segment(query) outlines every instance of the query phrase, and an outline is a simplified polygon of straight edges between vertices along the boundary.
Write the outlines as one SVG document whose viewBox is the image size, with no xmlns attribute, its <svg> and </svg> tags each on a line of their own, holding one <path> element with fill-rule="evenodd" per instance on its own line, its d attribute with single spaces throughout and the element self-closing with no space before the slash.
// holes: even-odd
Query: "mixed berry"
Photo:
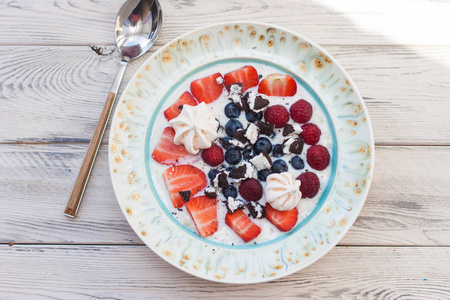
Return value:
<svg viewBox="0 0 450 300">
<path fill-rule="evenodd" d="M 229 101 L 222 108 L 227 121 L 220 125 L 215 139 L 209 148 L 203 149 L 197 154 L 189 153 L 184 146 L 175 144 L 175 130 L 170 126 L 165 128 L 152 154 L 153 159 L 161 164 L 169 166 L 162 175 L 174 208 L 186 209 L 193 221 L 200 236 L 205 237 L 213 235 L 219 228 L 219 223 L 223 223 L 230 228 L 245 242 L 253 241 L 263 230 L 254 220 L 265 219 L 282 232 L 293 230 L 299 219 L 299 212 L 297 208 L 282 211 L 274 208 L 264 200 L 264 187 L 268 176 L 293 171 L 301 171 L 300 175 L 295 178 L 301 182 L 299 189 L 303 198 L 314 198 L 320 190 L 320 180 L 315 171 L 322 171 L 330 165 L 330 155 L 328 149 L 320 144 L 322 133 L 318 125 L 310 122 L 314 113 L 312 104 L 303 99 L 293 99 L 297 92 L 297 83 L 291 76 L 283 74 L 271 74 L 261 79 L 256 69 L 251 66 L 246 66 L 223 75 L 218 73 L 193 81 L 190 85 L 190 91 L 186 91 L 169 107 L 163 113 L 168 121 L 178 118 L 185 105 L 196 106 L 202 103 L 213 105 L 218 98 L 225 95 Z M 283 97 L 287 105 L 270 103 L 274 97 Z M 227 212 L 223 215 L 218 214 L 218 205 L 224 205 Z"/>
</svg>

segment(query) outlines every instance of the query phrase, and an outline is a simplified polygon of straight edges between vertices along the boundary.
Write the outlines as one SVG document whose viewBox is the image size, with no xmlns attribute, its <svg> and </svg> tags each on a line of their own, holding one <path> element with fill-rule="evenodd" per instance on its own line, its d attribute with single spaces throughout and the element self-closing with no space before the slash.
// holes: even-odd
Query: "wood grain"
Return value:
<svg viewBox="0 0 450 300">
<path fill-rule="evenodd" d="M 118 65 L 118 55 L 112 46 L 102 50 L 105 56 L 99 55 L 89 47 L 71 47 L 0 47 L 0 57 L 7 59 L 0 69 L 0 100 L 2 104 L 2 129 L 0 133 L 0 142 L 29 142 L 47 143 L 70 142 L 89 142 L 91 138 Z M 344 47 L 332 46 L 327 48 L 348 71 L 358 86 L 368 108 L 374 129 L 375 140 L 378 145 L 450 145 L 450 126 L 447 119 L 450 112 L 450 47 Z M 126 73 L 122 89 L 136 70 L 150 54 L 132 63 Z"/>
<path fill-rule="evenodd" d="M 86 151 L 87 145 L 66 145 L 62 144 L 42 145 L 22 145 L 0 145 L 0 183 L 0 243 L 7 243 L 11 241 L 18 243 L 134 244 L 141 243 L 140 239 L 134 234 L 121 212 L 114 195 L 108 171 L 106 147 L 102 146 L 97 159 L 78 215 L 75 220 L 63 216 L 64 208 Z M 450 147 L 383 147 L 376 147 L 376 161 L 373 185 L 359 218 L 340 244 L 347 245 L 450 245 L 450 168 Z"/>
<path fill-rule="evenodd" d="M 388 1 L 362 1 L 352 0 L 342 1 L 324 0 L 308 1 L 286 0 L 281 3 L 275 0 L 230 1 L 212 0 L 166 0 L 161 3 L 165 16 L 165 24 L 157 45 L 162 45 L 180 35 L 196 28 L 224 21 L 239 21 L 246 20 L 273 23 L 298 32 L 314 40 L 320 44 L 349 45 L 390 45 L 394 44 L 409 45 L 450 45 L 450 21 L 447 17 L 450 13 L 450 4 L 446 1 L 408 0 Z M 0 1 L 0 19 L 1 45 L 73 45 L 114 44 L 114 21 L 122 2 L 105 0 L 93 1 L 52 1 L 31 0 L 27 1 Z"/>
<path fill-rule="evenodd" d="M 7 298 L 49 297 L 59 299 L 132 299 L 153 298 L 213 299 L 217 298 L 236 299 L 260 298 L 279 299 L 280 295 L 285 299 L 324 299 L 348 298 L 371 299 L 446 299 L 450 297 L 450 269 L 445 267 L 450 264 L 450 248 L 444 247 L 401 248 L 369 247 L 337 247 L 310 267 L 271 283 L 242 286 L 208 282 L 189 275 L 169 265 L 144 246 L 50 246 L 0 245 L 0 279 L 0 294 Z"/>
</svg>

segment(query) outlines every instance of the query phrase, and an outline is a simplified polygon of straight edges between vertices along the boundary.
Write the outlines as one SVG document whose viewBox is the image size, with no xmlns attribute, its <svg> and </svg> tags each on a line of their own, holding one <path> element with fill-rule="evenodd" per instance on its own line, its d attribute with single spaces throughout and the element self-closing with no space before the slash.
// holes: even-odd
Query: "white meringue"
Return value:
<svg viewBox="0 0 450 300">
<path fill-rule="evenodd" d="M 295 180 L 292 175 L 288 172 L 284 172 L 282 173 L 275 173 L 268 176 L 266 180 L 265 195 L 266 201 L 275 209 L 281 211 L 285 211 L 290 210 L 297 206 L 301 198 L 302 194 L 299 189 L 301 183 L 299 180 Z"/>
<path fill-rule="evenodd" d="M 202 149 L 206 149 L 211 147 L 212 143 L 218 136 L 217 130 L 219 126 L 219 122 L 216 120 L 214 115 L 204 102 L 202 102 L 196 106 L 184 105 L 180 114 L 175 118 L 169 121 L 170 125 L 174 128 L 175 132 L 174 143 L 177 145 L 183 144 L 188 152 L 192 154 L 197 154 Z"/>
</svg>

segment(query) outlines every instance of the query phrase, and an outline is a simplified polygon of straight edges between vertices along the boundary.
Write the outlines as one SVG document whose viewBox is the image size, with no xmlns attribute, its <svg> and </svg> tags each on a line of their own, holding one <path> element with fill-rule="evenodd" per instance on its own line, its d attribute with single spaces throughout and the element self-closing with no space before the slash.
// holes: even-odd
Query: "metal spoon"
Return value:
<svg viewBox="0 0 450 300">
<path fill-rule="evenodd" d="M 64 214 L 69 217 L 75 218 L 85 190 L 89 176 L 93 166 L 113 105 L 128 62 L 139 57 L 149 50 L 154 44 L 158 37 L 162 28 L 163 20 L 162 10 L 158 0 L 128 0 L 123 5 L 117 14 L 115 33 L 117 46 L 121 54 L 121 59 L 118 70 L 109 93 L 98 123 L 88 148 L 87 152 L 66 207 Z"/>
</svg>

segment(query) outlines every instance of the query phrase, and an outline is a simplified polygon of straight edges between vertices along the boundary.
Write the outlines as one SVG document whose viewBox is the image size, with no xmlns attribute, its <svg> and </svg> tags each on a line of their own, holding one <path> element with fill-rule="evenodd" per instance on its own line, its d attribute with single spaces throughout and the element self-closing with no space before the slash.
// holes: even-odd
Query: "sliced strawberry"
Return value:
<svg viewBox="0 0 450 300">
<path fill-rule="evenodd" d="M 194 198 L 193 198 L 186 203 L 186 208 L 194 222 L 198 232 L 200 236 L 205 237 L 210 236 L 218 230 L 217 209 L 217 204 L 216 200 L 211 198 L 207 196 L 199 196 Z"/>
<path fill-rule="evenodd" d="M 224 75 L 224 83 L 225 87 L 229 90 L 229 86 L 235 83 L 241 83 L 243 84 L 242 91 L 243 92 L 249 88 L 253 87 L 258 85 L 259 81 L 259 79 L 257 71 L 254 67 L 250 66 L 244 66 L 244 67 L 228 73 Z"/>
<path fill-rule="evenodd" d="M 297 91 L 297 85 L 293 77 L 288 75 L 276 74 L 271 74 L 262 80 L 259 85 L 258 89 L 258 93 L 264 94 L 270 96 L 294 96 Z"/>
<path fill-rule="evenodd" d="M 260 227 L 253 222 L 251 220 L 242 210 L 238 210 L 231 214 L 227 213 L 225 217 L 225 221 L 228 226 L 232 229 L 246 242 L 248 242 L 253 239 L 257 237 L 262 231 Z"/>
<path fill-rule="evenodd" d="M 158 162 L 162 164 L 169 165 L 174 165 L 190 161 L 194 161 L 199 158 L 193 155 L 192 155 L 187 151 L 183 145 L 174 145 L 175 130 L 171 127 L 166 127 L 164 130 L 160 139 L 151 156 Z"/>
<path fill-rule="evenodd" d="M 179 165 L 168 168 L 164 171 L 163 176 L 165 183 L 170 195 L 172 201 L 175 208 L 179 208 L 183 206 L 185 202 L 182 195 L 186 195 L 188 193 L 182 193 L 185 192 L 190 192 L 189 197 L 190 198 L 200 191 L 206 187 L 207 181 L 205 173 L 199 169 L 193 166 L 189 165 Z"/>
<path fill-rule="evenodd" d="M 168 121 L 178 116 L 181 112 L 182 105 L 186 104 L 191 106 L 195 106 L 198 104 L 194 97 L 187 91 L 186 91 L 168 108 L 164 111 L 164 115 Z"/>
<path fill-rule="evenodd" d="M 191 92 L 193 96 L 197 99 L 199 103 L 204 102 L 207 104 L 217 100 L 222 93 L 223 89 L 223 81 L 221 73 L 215 73 L 215 74 L 193 81 L 190 86 Z"/>
<path fill-rule="evenodd" d="M 279 230 L 285 232 L 290 230 L 296 225 L 298 218 L 298 212 L 297 208 L 291 209 L 293 210 L 283 211 L 279 211 L 271 207 L 269 203 L 266 203 L 266 216 L 267 220 L 277 227 Z"/>
</svg>

